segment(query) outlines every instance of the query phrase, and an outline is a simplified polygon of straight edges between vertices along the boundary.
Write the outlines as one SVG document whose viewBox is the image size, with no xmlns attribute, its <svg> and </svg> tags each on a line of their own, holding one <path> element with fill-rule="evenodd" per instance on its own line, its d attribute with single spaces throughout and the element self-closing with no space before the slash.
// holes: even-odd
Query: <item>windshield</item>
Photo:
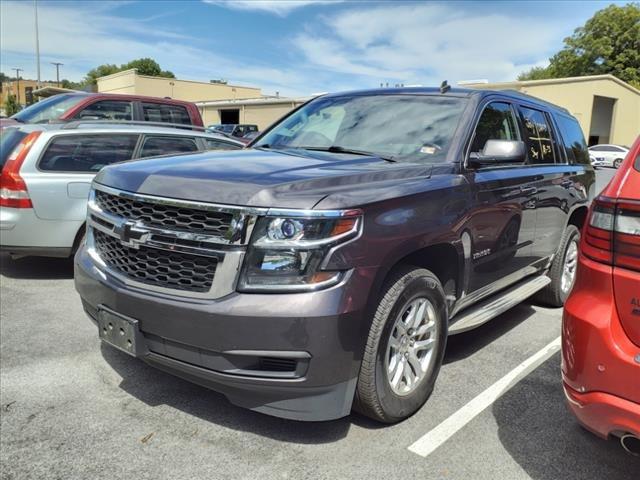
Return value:
<svg viewBox="0 0 640 480">
<path fill-rule="evenodd" d="M 369 153 L 396 160 L 436 162 L 444 159 L 466 103 L 465 99 L 430 95 L 404 95 L 347 96 L 320 98 L 309 103 L 285 119 L 264 136 L 254 147 L 283 148 L 309 148 L 315 150 L 348 150 Z"/>
<path fill-rule="evenodd" d="M 226 133 L 230 133 L 234 131 L 235 125 L 231 124 L 226 124 L 224 125 L 220 125 L 215 128 L 217 130 Z"/>
<path fill-rule="evenodd" d="M 11 118 L 23 123 L 48 123 L 49 121 L 59 119 L 64 113 L 87 97 L 80 95 L 62 95 L 56 95 L 47 99 L 34 104 L 15 114 Z"/>
</svg>

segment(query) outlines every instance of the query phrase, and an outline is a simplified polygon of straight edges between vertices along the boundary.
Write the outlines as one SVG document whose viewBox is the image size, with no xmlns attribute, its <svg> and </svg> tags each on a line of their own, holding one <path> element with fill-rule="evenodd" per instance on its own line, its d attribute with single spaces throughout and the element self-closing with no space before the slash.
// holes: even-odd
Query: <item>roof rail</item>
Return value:
<svg viewBox="0 0 640 480">
<path fill-rule="evenodd" d="M 103 124 L 111 125 L 134 125 L 151 126 L 171 128 L 178 128 L 195 130 L 205 132 L 207 131 L 205 127 L 188 124 L 142 121 L 116 120 L 75 120 L 64 124 L 61 128 L 64 129 L 74 129 L 87 124 L 105 125 Z"/>
</svg>

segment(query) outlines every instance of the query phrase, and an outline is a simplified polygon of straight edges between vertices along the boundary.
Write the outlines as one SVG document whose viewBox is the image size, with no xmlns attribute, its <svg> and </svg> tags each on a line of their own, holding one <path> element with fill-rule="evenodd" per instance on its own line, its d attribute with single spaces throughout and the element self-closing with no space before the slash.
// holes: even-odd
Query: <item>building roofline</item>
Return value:
<svg viewBox="0 0 640 480">
<path fill-rule="evenodd" d="M 258 87 L 255 87 L 238 85 L 225 83 L 220 83 L 220 84 L 208 82 L 193 80 L 188 80 L 175 78 L 163 77 L 148 75 L 144 75 L 137 73 L 136 67 L 131 69 L 125 70 L 108 75 L 97 78 L 97 82 L 104 79 L 111 79 L 120 76 L 128 75 L 132 73 L 138 77 L 158 80 L 165 80 L 169 81 L 173 80 L 181 82 L 185 82 L 194 83 L 205 85 L 217 85 L 229 87 L 234 88 L 243 88 L 257 90 L 262 90 Z"/>
<path fill-rule="evenodd" d="M 517 81 L 505 82 L 475 83 L 477 84 L 465 84 L 464 87 L 481 89 L 494 88 L 508 89 L 515 87 L 522 87 L 543 85 L 595 81 L 600 80 L 611 80 L 623 87 L 624 87 L 639 95 L 640 95 L 640 90 L 627 83 L 611 74 L 604 74 L 602 75 L 596 75 L 572 77 L 554 78 L 550 79 Z"/>
<path fill-rule="evenodd" d="M 215 106 L 222 106 L 220 107 L 239 105 L 261 105 L 276 104 L 299 103 L 303 103 L 315 97 L 313 96 L 309 96 L 307 97 L 291 97 L 269 98 L 254 98 L 234 99 L 207 101 L 198 101 L 194 102 L 198 107 Z"/>
</svg>

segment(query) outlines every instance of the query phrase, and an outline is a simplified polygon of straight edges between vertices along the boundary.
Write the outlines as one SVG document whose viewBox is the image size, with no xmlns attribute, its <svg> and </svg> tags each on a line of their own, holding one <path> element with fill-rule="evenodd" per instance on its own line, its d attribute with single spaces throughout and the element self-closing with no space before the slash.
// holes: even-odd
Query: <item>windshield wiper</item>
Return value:
<svg viewBox="0 0 640 480">
<path fill-rule="evenodd" d="M 321 147 L 305 146 L 295 147 L 295 148 L 313 151 L 320 151 L 334 153 L 355 154 L 353 155 L 372 156 L 377 157 L 383 160 L 391 162 L 395 162 L 396 161 L 393 157 L 381 155 L 373 152 L 359 150 L 342 147 L 343 146 L 334 145 L 329 147 Z"/>
</svg>

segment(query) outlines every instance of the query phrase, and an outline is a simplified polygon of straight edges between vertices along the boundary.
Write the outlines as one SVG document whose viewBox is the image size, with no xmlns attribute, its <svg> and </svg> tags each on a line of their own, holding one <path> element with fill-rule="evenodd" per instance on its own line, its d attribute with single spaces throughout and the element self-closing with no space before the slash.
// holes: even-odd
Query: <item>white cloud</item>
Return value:
<svg viewBox="0 0 640 480">
<path fill-rule="evenodd" d="M 383 81 L 414 83 L 434 83 L 446 78 L 451 82 L 472 78 L 487 78 L 494 81 L 513 80 L 517 74 L 533 65 L 543 64 L 564 30 L 563 22 L 552 19 L 535 19 L 524 16 L 509 16 L 505 14 L 465 12 L 458 3 L 454 6 L 443 4 L 415 4 L 351 9 L 325 18 L 320 26 L 316 25 L 298 36 L 296 44 L 309 64 L 344 74 L 371 76 L 373 85 Z"/>
<path fill-rule="evenodd" d="M 262 87 L 265 93 L 280 92 L 284 95 L 301 95 L 309 92 L 304 87 L 309 81 L 300 72 L 287 68 L 281 69 L 270 64 L 248 63 L 195 46 L 199 42 L 180 32 L 157 28 L 147 19 L 132 19 L 116 16 L 104 7 L 97 12 L 92 3 L 67 5 L 41 2 L 38 9 L 42 80 L 55 79 L 55 69 L 49 62 L 62 62 L 61 78 L 80 80 L 89 69 L 104 63 L 122 64 L 136 58 L 149 57 L 154 59 L 165 69 L 173 71 L 178 78 L 208 81 L 212 78 L 226 78 L 232 83 Z M 36 75 L 33 12 L 33 4 L 29 2 L 7 2 L 3 0 L 0 4 L 0 44 L 2 48 L 0 67 L 3 72 L 10 73 L 13 67 L 23 68 L 22 77 L 34 79 Z"/>
<path fill-rule="evenodd" d="M 549 54 L 555 50 L 566 31 L 564 20 L 534 18 L 515 14 L 470 12 L 465 3 L 455 5 L 426 3 L 397 5 L 385 4 L 367 8 L 363 4 L 349 3 L 328 15 L 313 15 L 306 25 L 290 24 L 288 33 L 274 29 L 265 42 L 269 41 L 269 56 L 258 47 L 253 58 L 241 58 L 231 53 L 209 49 L 202 41 L 178 29 L 157 28 L 154 18 L 128 18 L 117 14 L 120 3 L 103 2 L 73 3 L 39 2 L 41 66 L 43 79 L 55 79 L 55 69 L 49 62 L 62 62 L 61 77 L 79 81 L 90 68 L 105 63 L 121 64 L 140 57 L 152 57 L 180 78 L 206 81 L 212 78 L 226 78 L 232 83 L 262 87 L 265 94 L 278 91 L 283 95 L 304 95 L 314 92 L 376 87 L 380 82 L 434 85 L 447 78 L 452 85 L 458 80 L 484 78 L 494 81 L 512 80 L 521 72 L 533 66 L 545 65 Z M 33 3 L 0 0 L 0 68 L 8 74 L 12 67 L 24 68 L 24 78 L 35 78 Z M 157 14 L 165 17 L 172 12 L 162 11 Z"/>
<path fill-rule="evenodd" d="M 204 3 L 223 6 L 229 8 L 240 10 L 259 11 L 275 14 L 283 17 L 287 15 L 292 11 L 306 6 L 313 5 L 332 4 L 339 3 L 343 0 L 203 0 Z"/>
</svg>

